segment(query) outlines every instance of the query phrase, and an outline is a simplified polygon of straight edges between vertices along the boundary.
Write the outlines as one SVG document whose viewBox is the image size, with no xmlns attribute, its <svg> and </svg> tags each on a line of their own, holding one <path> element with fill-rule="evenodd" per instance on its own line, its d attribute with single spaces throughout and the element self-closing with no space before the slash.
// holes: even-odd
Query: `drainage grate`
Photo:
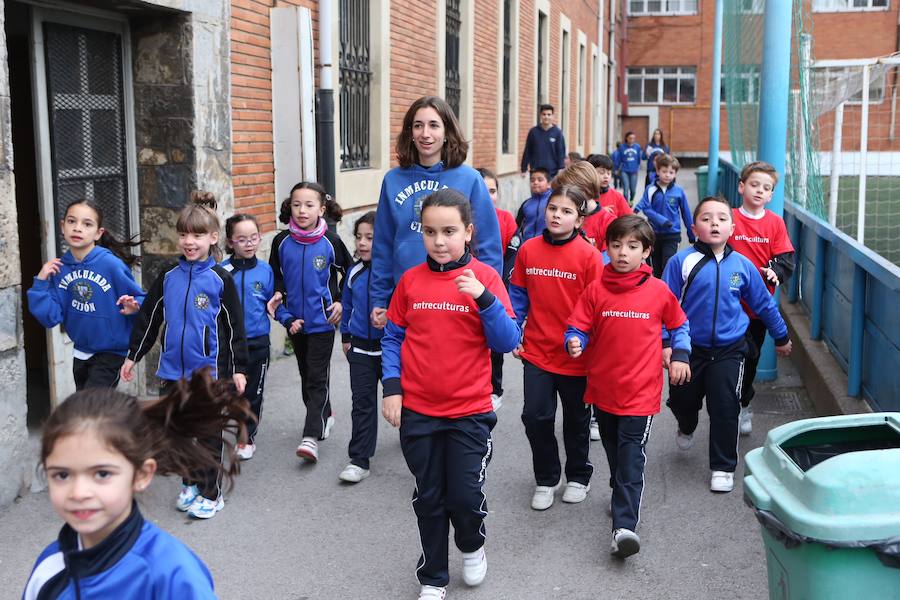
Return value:
<svg viewBox="0 0 900 600">
<path fill-rule="evenodd" d="M 804 408 L 798 393 L 793 391 L 783 391 L 779 392 L 771 392 L 757 393 L 752 402 L 753 407 L 755 412 L 779 414 L 788 414 L 804 412 Z"/>
</svg>

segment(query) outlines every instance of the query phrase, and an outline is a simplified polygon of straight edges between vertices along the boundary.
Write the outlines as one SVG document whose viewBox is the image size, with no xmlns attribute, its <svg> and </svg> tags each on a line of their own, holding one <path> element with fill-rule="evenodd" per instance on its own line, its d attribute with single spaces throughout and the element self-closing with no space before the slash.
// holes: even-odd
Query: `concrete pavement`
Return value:
<svg viewBox="0 0 900 600">
<path fill-rule="evenodd" d="M 530 452 L 520 419 L 522 400 L 522 364 L 508 357 L 505 366 L 506 397 L 494 435 L 494 458 L 489 468 L 486 489 L 490 514 L 487 521 L 489 573 L 482 587 L 470 589 L 462 582 L 460 554 L 452 549 L 449 599 L 592 599 L 596 598 L 753 599 L 766 597 L 766 568 L 759 528 L 750 510 L 743 504 L 739 468 L 737 486 L 732 494 L 714 495 L 708 491 L 707 418 L 702 418 L 694 449 L 683 453 L 674 447 L 674 421 L 667 409 L 655 420 L 649 446 L 642 519 L 638 530 L 642 540 L 641 553 L 623 562 L 608 555 L 610 533 L 608 471 L 600 442 L 591 445 L 595 471 L 588 500 L 577 506 L 559 502 L 543 513 L 529 508 L 534 483 Z M 175 478 L 157 479 L 140 501 L 144 515 L 192 547 L 211 569 L 221 599 L 258 598 L 285 600 L 368 599 L 381 600 L 415 598 L 418 590 L 414 570 L 420 549 L 410 499 L 414 483 L 400 452 L 397 432 L 382 420 L 371 477 L 356 486 L 343 485 L 336 477 L 347 461 L 346 450 L 350 432 L 350 398 L 347 365 L 336 344 L 332 365 L 332 394 L 337 423 L 330 439 L 320 444 L 321 458 L 317 465 L 306 464 L 294 457 L 303 413 L 296 366 L 291 356 L 273 362 L 268 383 L 257 456 L 247 463 L 221 514 L 207 522 L 191 521 L 172 507 L 179 485 Z M 0 514 L 0 596 L 18 599 L 37 553 L 55 537 L 61 524 L 44 493 L 30 493 Z M 754 435 L 741 439 L 741 454 L 763 442 L 765 430 L 789 420 L 809 416 L 803 390 L 788 361 L 781 364 L 783 377 L 773 386 L 766 386 L 758 399 Z"/>
</svg>

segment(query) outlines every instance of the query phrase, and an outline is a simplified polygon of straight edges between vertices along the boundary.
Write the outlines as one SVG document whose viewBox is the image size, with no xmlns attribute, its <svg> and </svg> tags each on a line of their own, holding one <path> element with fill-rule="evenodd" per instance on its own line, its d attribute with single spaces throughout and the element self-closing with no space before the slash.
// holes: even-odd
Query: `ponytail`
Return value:
<svg viewBox="0 0 900 600">
<path fill-rule="evenodd" d="M 194 233 L 201 234 L 219 232 L 220 224 L 218 216 L 216 212 L 217 202 L 214 194 L 207 191 L 195 190 L 190 193 L 190 203 L 181 211 L 176 222 L 176 231 L 180 233 Z M 215 243 L 210 248 L 210 253 L 217 262 L 222 260 L 222 251 Z"/>
<path fill-rule="evenodd" d="M 69 203 L 66 208 L 63 214 L 67 215 L 70 209 L 76 205 L 84 205 L 91 209 L 96 215 L 98 227 L 105 228 L 96 244 L 97 245 L 108 249 L 130 267 L 140 263 L 140 257 L 132 254 L 129 248 L 138 247 L 144 242 L 138 240 L 136 235 L 128 240 L 120 240 L 107 229 L 103 225 L 103 212 L 99 205 L 92 201 L 85 198 L 80 198 Z"/>
<path fill-rule="evenodd" d="M 289 224 L 291 217 L 291 196 L 296 190 L 308 189 L 317 193 L 320 203 L 325 207 L 324 218 L 333 223 L 337 223 L 341 221 L 343 217 L 343 211 L 332 195 L 328 193 L 322 185 L 316 182 L 310 182 L 304 181 L 293 186 L 288 197 L 283 200 L 279 212 L 279 221 L 284 224 Z"/>
</svg>

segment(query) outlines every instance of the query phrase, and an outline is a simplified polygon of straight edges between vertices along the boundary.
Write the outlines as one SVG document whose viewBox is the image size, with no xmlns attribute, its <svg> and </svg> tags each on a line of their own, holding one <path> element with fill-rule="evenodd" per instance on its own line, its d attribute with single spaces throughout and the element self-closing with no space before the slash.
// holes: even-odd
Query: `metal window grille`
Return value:
<svg viewBox="0 0 900 600">
<path fill-rule="evenodd" d="M 341 170 L 350 170 L 370 167 L 370 88 L 372 76 L 370 69 L 370 25 L 368 0 L 341 0 L 339 8 L 340 36 L 339 45 L 340 119 Z"/>
<path fill-rule="evenodd" d="M 47 22 L 44 27 L 48 107 L 50 126 L 51 164 L 56 222 L 63 218 L 66 206 L 72 201 L 85 198 L 99 205 L 103 213 L 103 226 L 120 236 L 130 237 L 128 208 L 121 36 L 117 34 L 68 26 Z M 56 238 L 59 254 L 67 248 L 61 231 L 57 231 Z"/>
<path fill-rule="evenodd" d="M 511 61 L 512 39 L 512 11 L 511 0 L 504 0 L 503 9 L 503 76 L 502 83 L 502 125 L 501 129 L 502 133 L 501 139 L 502 153 L 509 153 L 510 149 L 510 121 L 511 117 L 510 113 L 511 101 Z"/>
<path fill-rule="evenodd" d="M 445 98 L 458 118 L 460 109 L 461 89 L 460 66 L 460 43 L 461 17 L 460 0 L 447 0 L 446 5 L 445 68 Z"/>
</svg>

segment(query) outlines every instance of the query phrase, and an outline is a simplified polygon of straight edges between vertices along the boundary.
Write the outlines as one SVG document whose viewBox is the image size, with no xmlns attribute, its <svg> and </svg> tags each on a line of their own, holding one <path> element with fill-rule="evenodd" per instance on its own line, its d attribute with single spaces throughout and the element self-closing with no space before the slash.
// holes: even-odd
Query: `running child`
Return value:
<svg viewBox="0 0 900 600">
<path fill-rule="evenodd" d="M 279 219 L 289 227 L 274 238 L 269 260 L 275 277 L 276 292 L 269 305 L 276 318 L 289 333 L 300 373 L 302 398 L 307 411 L 301 441 L 296 451 L 297 456 L 311 462 L 318 461 L 318 441 L 328 438 L 334 422 L 330 400 L 330 362 L 335 336 L 335 326 L 340 323 L 342 315 L 341 290 L 338 280 L 352 264 L 352 258 L 339 236 L 327 228 L 324 214 L 340 215 L 340 208 L 320 184 L 313 182 L 300 182 L 293 187 L 288 198 L 282 202 Z"/>
<path fill-rule="evenodd" d="M 228 271 L 217 265 L 216 255 L 220 224 L 215 210 L 216 200 L 209 192 L 192 192 L 190 203 L 181 212 L 176 222 L 179 248 L 182 254 L 176 265 L 162 271 L 149 289 L 132 331 L 128 356 L 121 367 L 121 378 L 127 382 L 133 380 L 135 363 L 141 360 L 155 344 L 161 327 L 163 332 L 157 375 L 161 381 L 160 392 L 163 396 L 180 380 L 207 366 L 215 379 L 231 379 L 238 393 L 243 394 L 246 385 L 247 350 L 242 307 L 234 281 Z M 181 491 L 176 501 L 176 508 L 194 518 L 205 519 L 212 518 L 225 507 L 218 470 L 208 469 L 183 479 Z M 215 435 L 197 441 L 221 457 L 221 448 Z"/>
<path fill-rule="evenodd" d="M 509 270 L 511 270 L 517 248 L 509 248 L 518 228 L 514 215 L 508 211 L 497 207 L 499 194 L 497 177 L 493 172 L 485 168 L 480 168 L 476 170 L 482 175 L 495 208 L 500 228 L 501 246 L 504 250 L 504 263 L 503 280 L 508 289 Z M 505 354 L 491 351 L 492 369 L 492 404 L 495 411 L 501 407 L 503 402 L 502 369 Z M 511 252 L 510 256 L 511 260 L 506 260 L 507 249 Z M 510 265 L 508 270 L 506 266 L 508 261 Z"/>
<path fill-rule="evenodd" d="M 616 164 L 616 170 L 620 172 L 624 195 L 628 200 L 628 202 L 633 204 L 636 192 L 637 176 L 640 168 L 643 152 L 639 144 L 635 142 L 636 137 L 633 131 L 628 131 L 625 136 L 625 141 L 617 148 L 618 156 L 618 160 Z"/>
<path fill-rule="evenodd" d="M 645 220 L 635 215 L 626 215 L 615 220 L 607 230 L 607 243 L 611 262 L 605 266 L 601 277 L 588 286 L 569 319 L 564 341 L 571 357 L 577 358 L 586 353 L 589 366 L 585 401 L 596 408 L 610 473 L 612 529 L 611 553 L 623 558 L 640 551 L 640 539 L 636 532 L 644 484 L 645 448 L 649 438 L 653 416 L 659 413 L 663 381 L 659 366 L 661 362 L 669 369 L 671 385 L 678 385 L 690 379 L 689 359 L 690 341 L 686 317 L 677 300 L 662 281 L 652 277 L 652 271 L 645 261 L 653 244 L 653 232 Z M 667 329 L 668 337 L 665 350 L 659 340 L 663 326 Z"/>
<path fill-rule="evenodd" d="M 553 504 L 555 492 L 561 484 L 561 466 L 554 428 L 558 394 L 562 405 L 563 417 L 563 438 L 566 456 L 565 471 L 567 482 L 562 501 L 570 503 L 582 502 L 586 497 L 593 468 L 589 460 L 589 428 L 591 412 L 584 400 L 588 362 L 583 359 L 570 359 L 561 341 L 566 328 L 566 321 L 577 301 L 589 284 L 600 276 L 602 265 L 600 253 L 577 232 L 587 212 L 588 196 L 578 188 L 565 186 L 552 191 L 546 213 L 547 226 L 542 236 L 528 241 L 520 248 L 511 280 L 510 293 L 518 324 L 526 323 L 523 342 L 513 353 L 524 362 L 524 403 L 522 419 L 532 451 L 536 486 L 531 505 L 534 510 L 546 510 Z"/>
<path fill-rule="evenodd" d="M 487 571 L 484 519 L 488 512 L 483 487 L 492 452 L 491 431 L 496 423 L 496 414 L 492 411 L 489 350 L 504 353 L 513 350 L 520 337 L 505 287 L 496 271 L 473 257 L 467 248 L 473 237 L 472 214 L 468 198 L 450 188 L 437 191 L 424 200 L 421 214 L 427 261 L 407 271 L 400 279 L 390 304 L 383 343 L 383 416 L 395 427 L 399 426 L 402 452 L 417 483 L 412 502 L 417 518 L 422 550 L 416 571 L 421 587 L 419 600 L 442 600 L 448 584 L 448 537 L 452 522 L 455 542 L 463 554 L 463 580 L 470 586 L 481 584 Z"/>
<path fill-rule="evenodd" d="M 764 279 L 770 294 L 774 294 L 776 287 L 784 284 L 792 275 L 794 267 L 794 249 L 782 218 L 764 207 L 770 202 L 778 181 L 778 173 L 772 165 L 764 162 L 751 162 L 741 170 L 739 189 L 742 199 L 742 206 L 736 211 L 732 211 L 735 224 L 735 231 L 729 242 L 733 249 L 746 257 L 758 268 Z M 741 397 L 741 410 L 739 418 L 739 428 L 741 435 L 749 435 L 752 431 L 752 420 L 753 412 L 750 403 L 755 394 L 753 385 L 760 357 L 760 351 L 765 339 L 766 327 L 762 320 L 745 306 L 745 310 L 750 318 L 748 334 L 753 344 L 746 361 Z"/>
<path fill-rule="evenodd" d="M 88 389 L 76 393 L 58 406 L 42 429 L 41 463 L 46 473 L 50 500 L 57 514 L 65 521 L 57 539 L 40 554 L 24 591 L 23 599 L 72 598 L 164 599 L 174 597 L 201 600 L 215 599 L 213 580 L 208 568 L 187 546 L 143 517 L 134 496 L 146 490 L 155 475 L 188 474 L 209 468 L 220 472 L 230 484 L 238 470 L 239 460 L 230 460 L 227 470 L 216 455 L 193 440 L 212 437 L 231 451 L 230 438 L 241 435 L 248 413 L 246 401 L 233 392 L 230 383 L 214 380 L 205 368 L 189 381 L 177 381 L 163 398 L 148 404 L 111 389 Z"/>
<path fill-rule="evenodd" d="M 593 154 L 588 157 L 588 161 L 595 169 L 600 186 L 600 193 L 597 200 L 605 210 L 609 211 L 614 217 L 618 217 L 634 213 L 623 195 L 611 185 L 612 180 L 615 169 L 613 159 L 607 155 L 601 154 Z"/>
<path fill-rule="evenodd" d="M 649 186 L 654 180 L 656 176 L 656 167 L 655 158 L 660 155 L 666 155 L 670 154 L 669 146 L 666 144 L 662 130 L 658 128 L 654 130 L 650 140 L 644 149 L 643 154 L 644 158 L 647 162 L 647 170 L 645 180 L 645 187 Z"/>
<path fill-rule="evenodd" d="M 63 324 L 74 344 L 73 373 L 76 390 L 92 387 L 116 387 L 119 380 L 119 371 L 125 359 L 135 315 L 144 299 L 144 292 L 135 280 L 129 267 L 138 260 L 128 249 L 140 242 L 121 242 L 103 227 L 103 216 L 100 207 L 91 201 L 82 199 L 70 203 L 60 224 L 68 250 L 61 258 L 53 258 L 43 265 L 27 294 L 29 311 L 47 329 Z"/>
<path fill-rule="evenodd" d="M 546 225 L 545 220 L 545 212 L 551 189 L 549 172 L 543 166 L 530 170 L 530 184 L 531 196 L 521 204 L 516 216 L 516 221 L 519 233 L 520 243 L 541 235 Z"/>
<path fill-rule="evenodd" d="M 342 348 L 349 362 L 352 399 L 352 433 L 348 451 L 350 462 L 339 474 L 339 479 L 348 483 L 358 483 L 370 475 L 370 461 L 376 449 L 378 417 L 378 384 L 382 372 L 381 341 L 383 330 L 373 326 L 370 319 L 372 304 L 370 285 L 372 249 L 376 211 L 368 211 L 354 223 L 354 235 L 358 260 L 350 269 L 344 279 L 342 297 L 343 309 L 340 329 L 342 338 Z"/>
<path fill-rule="evenodd" d="M 221 266 L 232 275 L 238 291 L 242 307 L 248 347 L 247 382 L 244 392 L 254 417 L 247 422 L 247 441 L 238 443 L 236 450 L 237 456 L 242 460 L 251 460 L 256 450 L 255 440 L 262 412 L 263 394 L 270 356 L 270 324 L 266 304 L 274 294 L 274 275 L 269 264 L 257 259 L 256 255 L 261 239 L 258 223 L 251 214 L 235 214 L 227 219 L 225 225 L 226 244 L 230 257 L 223 261 Z"/>
<path fill-rule="evenodd" d="M 681 164 L 677 159 L 669 155 L 655 154 L 657 178 L 649 187 L 645 188 L 641 200 L 635 207 L 635 213 L 644 212 L 653 227 L 656 241 L 651 254 L 654 277 L 661 277 L 667 262 L 677 252 L 681 239 L 681 231 L 680 222 L 683 220 L 689 243 L 694 244 L 695 238 L 692 227 L 693 221 L 685 191 L 674 181 Z"/>
<path fill-rule="evenodd" d="M 576 187 L 582 191 L 588 199 L 587 206 L 587 213 L 580 229 L 584 236 L 590 243 L 601 251 L 605 250 L 605 237 L 606 229 L 615 217 L 608 211 L 604 210 L 597 200 L 600 194 L 600 186 L 596 171 L 590 163 L 582 160 L 574 163 L 568 168 L 558 174 L 551 184 L 552 189 L 558 189 L 564 186 Z"/>
<path fill-rule="evenodd" d="M 671 386 L 668 404 L 677 420 L 676 445 L 684 451 L 691 447 L 704 396 L 710 419 L 709 457 L 711 473 L 710 490 L 714 492 L 730 492 L 733 488 L 733 477 L 738 458 L 738 419 L 745 360 L 749 350 L 745 337 L 749 320 L 742 307 L 742 301 L 762 319 L 773 338 L 779 355 L 788 356 L 792 347 L 786 325 L 756 266 L 751 261 L 732 249 L 727 243 L 735 228 L 731 208 L 726 198 L 706 196 L 695 209 L 693 228 L 698 240 L 692 247 L 681 250 L 669 262 L 663 274 L 663 280 L 680 300 L 689 320 L 692 352 L 690 362 L 691 380 L 683 385 Z"/>
</svg>

